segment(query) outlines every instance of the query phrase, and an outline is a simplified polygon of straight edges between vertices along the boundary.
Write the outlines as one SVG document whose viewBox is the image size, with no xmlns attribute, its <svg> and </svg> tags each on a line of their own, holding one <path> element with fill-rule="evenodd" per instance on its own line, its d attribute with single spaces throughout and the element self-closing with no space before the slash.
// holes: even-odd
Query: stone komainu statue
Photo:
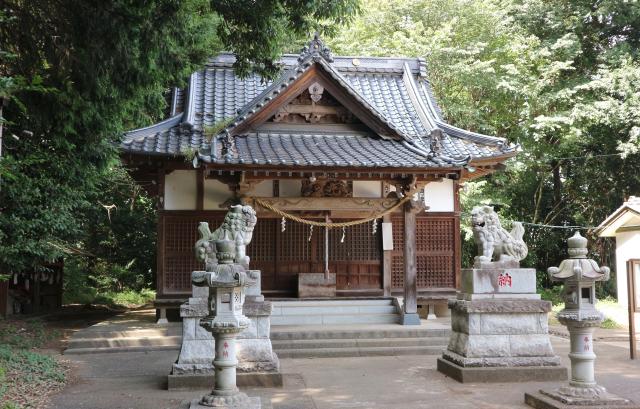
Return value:
<svg viewBox="0 0 640 409">
<path fill-rule="evenodd" d="M 528 253 L 527 244 L 523 241 L 524 229 L 520 222 L 514 222 L 512 231 L 510 233 L 502 227 L 497 214 L 491 206 L 478 206 L 473 209 L 471 214 L 473 234 L 475 242 L 478 248 L 479 256 L 476 257 L 476 263 L 482 263 L 491 262 L 494 257 L 496 261 L 506 261 L 510 259 L 518 262 L 526 257 Z"/>
<path fill-rule="evenodd" d="M 226 214 L 222 225 L 212 233 L 207 222 L 200 222 L 198 229 L 201 238 L 195 243 L 195 254 L 198 261 L 205 262 L 205 271 L 213 271 L 218 262 L 215 253 L 215 241 L 224 239 L 235 241 L 236 257 L 235 262 L 241 264 L 248 269 L 249 265 L 249 258 L 246 254 L 246 246 L 251 242 L 253 231 L 257 221 L 256 212 L 251 206 L 241 205 L 236 205 L 231 207 L 228 213 Z"/>
</svg>

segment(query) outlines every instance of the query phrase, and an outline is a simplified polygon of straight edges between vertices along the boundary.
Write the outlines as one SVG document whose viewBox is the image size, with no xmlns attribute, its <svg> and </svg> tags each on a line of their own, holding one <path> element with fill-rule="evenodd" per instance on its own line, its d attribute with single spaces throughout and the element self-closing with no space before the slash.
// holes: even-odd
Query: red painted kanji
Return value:
<svg viewBox="0 0 640 409">
<path fill-rule="evenodd" d="M 501 273 L 498 278 L 498 286 L 501 287 L 505 287 L 507 286 L 512 287 L 512 277 L 507 273 Z"/>
</svg>

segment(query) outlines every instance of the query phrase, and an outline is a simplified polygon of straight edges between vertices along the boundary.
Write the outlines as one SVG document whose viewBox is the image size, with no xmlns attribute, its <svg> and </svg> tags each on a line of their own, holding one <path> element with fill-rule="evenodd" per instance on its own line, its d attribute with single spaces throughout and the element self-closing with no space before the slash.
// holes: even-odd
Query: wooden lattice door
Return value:
<svg viewBox="0 0 640 409">
<path fill-rule="evenodd" d="M 344 230 L 340 229 L 329 229 L 329 271 L 336 274 L 336 280 L 337 290 L 344 291 L 376 290 L 382 288 L 381 238 L 380 232 L 373 233 L 370 222 L 349 227 Z M 321 264 L 324 259 L 324 228 L 319 235 L 318 246 L 319 257 Z M 322 264 L 320 271 L 325 270 Z M 344 221 L 333 219 L 334 222 Z"/>
<path fill-rule="evenodd" d="M 262 270 L 262 290 L 267 294 L 278 296 L 297 296 L 297 274 L 315 272 L 320 273 L 324 272 L 324 228 L 315 228 L 311 236 L 309 226 L 291 221 L 287 222 L 285 232 L 281 228 L 280 219 L 270 218 L 260 218 L 254 230 L 252 241 L 246 251 L 251 260 L 251 268 Z M 193 247 L 198 238 L 197 224 L 202 221 L 208 221 L 212 230 L 220 226 L 226 212 L 218 211 L 186 212 L 178 211 L 166 211 L 161 215 L 160 228 L 159 293 L 164 295 L 177 294 L 188 294 L 191 289 L 191 271 L 204 268 L 202 264 L 196 261 L 194 254 Z M 380 233 L 372 234 L 370 223 L 347 228 L 342 242 L 342 229 L 329 230 L 329 268 L 331 273 L 336 273 L 338 290 L 351 291 L 382 289 L 382 279 Z"/>
<path fill-rule="evenodd" d="M 419 290 L 436 289 L 452 289 L 456 287 L 456 260 L 458 256 L 456 252 L 456 238 L 458 234 L 455 216 L 425 215 L 418 215 L 416 219 L 417 286 Z M 401 290 L 404 285 L 404 260 L 403 256 L 404 240 L 404 220 L 402 215 L 394 215 L 392 219 L 393 227 L 393 242 L 394 248 L 391 258 L 391 285 L 393 290 Z"/>
</svg>

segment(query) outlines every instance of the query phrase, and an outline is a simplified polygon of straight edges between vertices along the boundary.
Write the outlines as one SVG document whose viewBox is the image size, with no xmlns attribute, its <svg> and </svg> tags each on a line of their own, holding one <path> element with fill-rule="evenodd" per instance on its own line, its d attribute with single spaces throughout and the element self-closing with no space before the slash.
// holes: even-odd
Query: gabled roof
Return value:
<svg viewBox="0 0 640 409">
<path fill-rule="evenodd" d="M 151 155 L 179 156 L 188 150 L 196 150 L 200 161 L 223 164 L 277 164 L 291 166 L 379 166 L 399 168 L 443 168 L 460 167 L 474 160 L 494 159 L 498 162 L 515 155 L 515 147 L 504 139 L 467 131 L 445 123 L 426 77 L 426 65 L 421 59 L 365 57 L 334 57 L 317 35 L 299 56 L 285 55 L 281 60 L 283 72 L 275 81 L 265 81 L 255 74 L 241 79 L 233 72 L 234 55 L 225 53 L 211 59 L 204 69 L 193 74 L 187 90 L 175 90 L 171 111 L 177 115 L 156 125 L 126 133 L 121 146 L 124 153 Z M 332 96 L 350 101 L 356 115 L 367 125 L 367 130 L 332 129 L 328 127 L 319 131 L 318 126 L 305 130 L 279 129 L 271 127 L 268 131 L 254 128 L 255 122 L 282 103 L 283 95 L 311 76 L 321 78 L 339 94 Z M 216 135 L 204 135 L 212 128 L 221 128 Z"/>
<path fill-rule="evenodd" d="M 600 237 L 614 237 L 620 228 L 631 223 L 636 225 L 640 224 L 640 197 L 630 196 L 628 200 L 602 222 L 595 230 Z"/>
</svg>

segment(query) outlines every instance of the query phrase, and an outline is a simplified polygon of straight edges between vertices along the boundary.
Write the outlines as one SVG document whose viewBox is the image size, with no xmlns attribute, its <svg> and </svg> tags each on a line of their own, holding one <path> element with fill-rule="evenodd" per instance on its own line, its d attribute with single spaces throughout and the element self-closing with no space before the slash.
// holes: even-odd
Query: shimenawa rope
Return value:
<svg viewBox="0 0 640 409">
<path fill-rule="evenodd" d="M 282 217 L 301 223 L 313 226 L 332 228 L 340 228 L 352 226 L 369 222 L 380 218 L 396 210 L 402 205 L 410 200 L 412 200 L 414 195 L 420 188 L 416 188 L 409 192 L 394 205 L 393 206 L 378 214 L 367 218 L 344 222 L 335 223 L 331 222 L 330 223 L 307 220 L 281 210 L 266 202 L 256 197 L 250 199 L 264 208 L 269 210 Z"/>
</svg>

